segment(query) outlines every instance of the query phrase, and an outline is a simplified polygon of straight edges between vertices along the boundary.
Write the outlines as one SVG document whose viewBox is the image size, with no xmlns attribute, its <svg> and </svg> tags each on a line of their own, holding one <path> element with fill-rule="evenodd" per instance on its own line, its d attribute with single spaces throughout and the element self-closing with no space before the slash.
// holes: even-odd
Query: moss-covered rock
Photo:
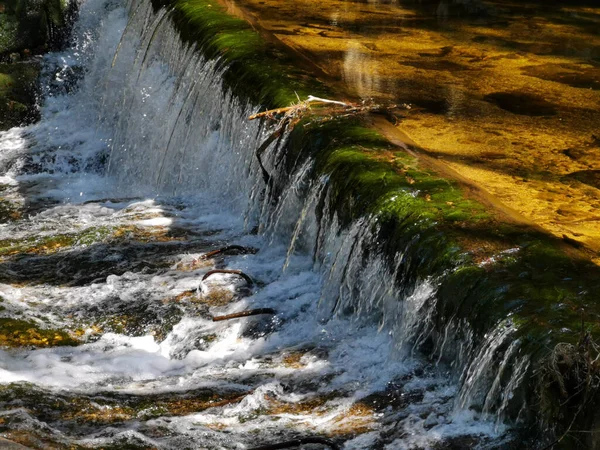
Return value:
<svg viewBox="0 0 600 450">
<path fill-rule="evenodd" d="M 69 346 L 75 346 L 81 343 L 68 333 L 62 330 L 43 328 L 34 322 L 10 318 L 0 318 L 0 347 L 27 347 L 31 346 L 38 347 Z"/>
<path fill-rule="evenodd" d="M 31 122 L 37 119 L 38 113 L 35 106 L 36 100 L 37 83 L 39 72 L 39 64 L 35 62 L 22 62 L 24 63 L 0 64 L 0 131 Z"/>
<path fill-rule="evenodd" d="M 289 52 L 264 40 L 246 21 L 228 14 L 217 0 L 153 0 L 155 7 L 167 6 L 172 9 L 172 15 L 181 33 L 182 38 L 189 42 L 196 43 L 203 53 L 210 57 L 219 57 L 226 67 L 224 78 L 226 85 L 233 89 L 238 96 L 251 101 L 256 104 L 263 104 L 272 107 L 283 107 L 309 95 L 327 95 L 329 89 L 315 80 L 313 75 L 299 67 L 297 63 Z"/>
<path fill-rule="evenodd" d="M 36 106 L 36 94 L 38 89 L 39 63 L 29 58 L 33 54 L 40 54 L 49 49 L 59 48 L 66 39 L 78 4 L 67 0 L 7 0 L 0 3 L 0 131 L 16 126 L 27 124 L 37 120 L 39 115 Z"/>
<path fill-rule="evenodd" d="M 65 36 L 70 19 L 74 11 L 74 4 L 66 0 L 44 0 L 40 1 L 28 0 L 8 0 L 0 4 L 0 56 L 13 53 L 26 54 L 32 50 L 37 51 L 57 46 Z"/>
<path fill-rule="evenodd" d="M 38 417 L 43 417 L 50 421 L 59 420 L 68 425 L 82 427 L 95 424 L 117 424 L 140 420 L 148 420 L 163 416 L 187 416 L 211 408 L 234 404 L 240 401 L 248 394 L 244 391 L 227 389 L 221 390 L 207 388 L 178 393 L 134 395 L 100 391 L 97 395 L 86 396 L 67 392 L 59 393 L 47 390 L 26 382 L 0 385 L 0 406 L 5 410 L 9 409 L 24 408 L 32 412 Z M 4 431 L 0 421 L 0 432 Z"/>
<path fill-rule="evenodd" d="M 107 242 L 117 243 L 136 242 L 140 243 L 181 241 L 182 237 L 177 234 L 177 230 L 172 231 L 163 227 L 141 227 L 133 225 L 125 225 L 117 227 L 102 226 L 86 228 L 80 231 L 42 236 L 34 236 L 0 240 L 0 258 L 13 257 L 17 258 L 27 255 L 49 255 L 62 250 L 68 250 L 78 247 L 84 247 Z M 2 204 L 0 198 L 0 209 Z"/>
<path fill-rule="evenodd" d="M 84 246 L 102 242 L 115 234 L 120 230 L 109 227 L 92 227 L 86 229 L 79 233 L 75 232 L 55 235 L 39 236 L 35 236 L 18 239 L 10 239 L 0 240 L 0 257 L 18 256 L 28 254 L 46 255 L 54 253 L 63 249 L 68 249 L 77 246 Z"/>
<path fill-rule="evenodd" d="M 403 258 L 394 275 L 399 290 L 409 290 L 420 281 L 430 278 L 437 280 L 439 287 L 431 317 L 422 326 L 423 335 L 430 337 L 420 343 L 423 351 L 450 363 L 458 357 L 456 349 L 443 344 L 446 327 L 467 324 L 468 331 L 454 337 L 460 339 L 471 338 L 477 348 L 499 323 L 507 321 L 514 330 L 511 339 L 520 342 L 519 357 L 528 355 L 532 363 L 513 399 L 504 406 L 515 418 L 519 413 L 532 424 L 541 418 L 559 430 L 568 427 L 580 405 L 550 416 L 550 408 L 538 409 L 540 397 L 556 399 L 539 378 L 539 369 L 548 363 L 553 348 L 564 343 L 577 346 L 584 331 L 594 340 L 600 339 L 600 307 L 597 294 L 600 290 L 600 268 L 563 242 L 531 226 L 507 221 L 488 207 L 469 197 L 458 183 L 441 177 L 423 166 L 417 159 L 395 148 L 374 132 L 357 122 L 344 119 L 315 126 L 307 123 L 293 130 L 286 152 L 288 162 L 310 157 L 316 160 L 313 178 L 328 178 L 329 210 L 344 227 L 364 216 L 375 217 L 373 247 L 366 251 L 381 253 L 388 259 L 389 267 L 394 267 L 396 254 L 403 253 Z M 590 414 L 595 417 L 596 397 L 585 405 L 586 414 L 580 414 L 578 423 L 585 428 Z M 572 399 L 577 390 L 572 385 L 567 397 Z M 520 410 L 524 403 L 532 406 L 524 412 Z M 508 342 L 497 351 L 506 351 Z M 294 170 L 290 162 L 286 170 Z"/>
<path fill-rule="evenodd" d="M 547 361 L 553 347 L 562 342 L 576 343 L 581 337 L 582 313 L 584 317 L 583 327 L 595 338 L 600 337 L 600 307 L 597 296 L 600 286 L 600 269 L 560 241 L 530 226 L 508 220 L 468 194 L 461 184 L 438 175 L 413 156 L 391 144 L 369 126 L 355 118 L 330 118 L 326 120 L 306 119 L 296 125 L 282 151 L 281 173 L 273 174 L 274 197 L 285 188 L 290 175 L 302 161 L 312 157 L 316 161 L 311 178 L 327 178 L 328 208 L 320 208 L 336 215 L 339 222 L 346 227 L 361 217 L 376 217 L 372 252 L 384 254 L 392 268 L 398 251 L 405 255 L 395 274 L 399 289 L 414 286 L 420 280 L 434 277 L 440 284 L 431 322 L 430 337 L 442 336 L 450 322 L 467 324 L 474 343 L 480 343 L 498 323 L 509 320 L 521 345 L 520 355 L 530 354 L 532 363 L 521 390 L 517 391 L 515 401 L 537 405 L 536 398 L 545 388 L 536 376 L 536 370 Z M 225 83 L 235 94 L 271 109 L 286 106 L 309 93 L 327 95 L 328 89 L 296 67 L 284 51 L 276 49 L 242 20 L 231 16 L 215 0 L 156 0 L 155 5 L 172 7 L 175 21 L 184 39 L 195 42 L 208 57 L 220 57 L 226 66 Z M 536 414 L 546 414 L 532 405 L 529 420 L 534 423 Z M 441 350 L 435 343 L 427 348 L 433 352 Z"/>
</svg>

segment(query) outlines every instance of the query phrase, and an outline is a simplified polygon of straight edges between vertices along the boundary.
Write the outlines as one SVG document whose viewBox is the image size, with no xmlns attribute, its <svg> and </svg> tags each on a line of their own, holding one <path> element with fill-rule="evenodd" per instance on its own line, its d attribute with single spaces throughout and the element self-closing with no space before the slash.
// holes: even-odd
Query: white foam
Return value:
<svg viewBox="0 0 600 450">
<path fill-rule="evenodd" d="M 91 395 L 98 393 L 171 394 L 202 388 L 252 391 L 240 402 L 176 418 L 148 420 L 144 425 L 168 428 L 173 435 L 158 442 L 138 431 L 98 426 L 78 443 L 101 445 L 120 437 L 143 440 L 157 446 L 176 447 L 179 438 L 215 449 L 227 438 L 229 447 L 246 448 L 259 430 L 267 437 L 297 432 L 332 434 L 339 426 L 348 425 L 351 406 L 374 392 L 383 392 L 402 378 L 405 393 L 425 392 L 401 411 L 371 412 L 363 417 L 374 429 L 346 443 L 348 450 L 373 446 L 386 430 L 393 437 L 393 426 L 407 433 L 401 438 L 387 442 L 389 448 L 428 447 L 450 436 L 471 435 L 499 436 L 492 423 L 452 409 L 457 387 L 443 372 L 414 372 L 428 364 L 415 356 L 400 358 L 395 345 L 400 337 L 409 342 L 426 303 L 436 290 L 433 280 L 422 280 L 401 306 L 393 292 L 363 280 L 381 278 L 383 263 L 374 259 L 365 269 L 359 257 L 351 255 L 352 242 L 366 238 L 367 220 L 338 235 L 336 218 L 322 246 L 325 261 L 317 269 L 311 256 L 316 233 L 314 214 L 320 192 L 317 186 L 305 206 L 301 196 L 310 164 L 304 165 L 276 209 L 270 211 L 260 200 L 260 183 L 253 151 L 263 134 L 259 124 L 244 121 L 253 108 L 223 94 L 216 63 L 205 61 L 184 44 L 162 15 L 154 16 L 150 3 L 133 4 L 128 28 L 125 9 L 111 0 L 86 0 L 82 5 L 71 49 L 45 57 L 46 96 L 40 123 L 0 133 L 0 182 L 14 187 L 28 201 L 50 200 L 55 203 L 36 209 L 32 216 L 0 228 L 0 238 L 30 238 L 95 229 L 140 226 L 151 229 L 185 229 L 196 243 L 155 243 L 157 248 L 140 255 L 126 252 L 127 241 L 113 241 L 107 250 L 98 241 L 56 251 L 63 260 L 91 251 L 90 262 L 111 262 L 115 270 L 79 287 L 65 284 L 0 285 L 4 313 L 54 328 L 83 329 L 86 343 L 77 347 L 0 350 L 0 383 L 27 381 L 52 393 L 67 391 Z M 239 277 L 218 275 L 203 283 L 201 277 L 218 263 L 211 260 L 189 272 L 178 270 L 179 262 L 191 263 L 206 251 L 234 243 L 259 248 L 259 253 L 220 258 L 219 267 L 245 271 L 257 284 L 249 289 Z M 154 325 L 170 313 L 169 305 L 182 312 L 160 340 L 151 325 L 142 325 L 128 336 L 100 323 L 105 316 L 129 315 L 132 307 L 143 306 Z M 272 402 L 293 403 L 325 394 L 331 396 L 322 414 L 297 413 L 263 414 Z M 223 287 L 241 297 L 227 305 L 202 307 L 192 301 L 177 303 L 172 298 L 189 289 L 199 296 Z M 209 317 L 255 308 L 275 308 L 276 315 L 212 323 Z M 86 76 L 71 96 L 50 91 L 51 83 L 65 85 L 70 68 L 85 67 Z M 404 308 L 402 323 L 379 327 L 369 316 Z M 355 315 L 330 314 L 338 295 L 344 305 L 354 307 Z M 282 359 L 292 351 L 304 352 L 298 367 L 287 366 Z M 350 277 L 363 281 L 359 302 L 347 285 Z M 263 235 L 248 234 L 261 216 Z M 104 177 L 105 161 L 110 153 L 110 177 Z M 228 430 L 223 434 L 208 427 L 218 424 Z M 152 268 L 151 256 L 163 263 L 156 270 Z M 38 170 L 24 170 L 31 162 L 38 165 Z M 342 269 L 345 262 L 351 265 L 349 275 Z M 140 266 L 126 266 L 133 258 Z M 259 331 L 247 330 L 253 322 Z"/>
</svg>

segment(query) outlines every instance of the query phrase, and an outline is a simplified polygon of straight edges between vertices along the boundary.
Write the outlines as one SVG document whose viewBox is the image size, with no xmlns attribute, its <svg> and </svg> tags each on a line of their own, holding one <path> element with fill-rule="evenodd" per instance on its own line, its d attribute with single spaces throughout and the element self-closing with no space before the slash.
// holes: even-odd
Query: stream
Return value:
<svg viewBox="0 0 600 450">
<path fill-rule="evenodd" d="M 489 395 L 477 382 L 493 366 L 492 350 L 510 337 L 510 327 L 496 329 L 478 357 L 479 373 L 467 372 L 465 386 L 443 362 L 431 361 L 412 349 L 418 322 L 427 320 L 426 303 L 436 293 L 436 279 L 425 279 L 399 293 L 385 283 L 386 269 L 378 258 L 365 262 L 353 248 L 369 239 L 367 218 L 344 229 L 333 220 L 323 226 L 317 213 L 326 179 L 310 182 L 302 175 L 310 169 L 310 160 L 300 167 L 278 199 L 268 198 L 253 152 L 268 135 L 267 125 L 245 119 L 259 108 L 236 100 L 221 84 L 219 61 L 206 61 L 200 53 L 181 42 L 165 10 L 155 12 L 149 1 L 87 0 L 82 3 L 69 48 L 43 57 L 41 121 L 33 125 L 0 133 L 0 172 L 4 199 L 21 210 L 20 216 L 0 226 L 0 319 L 5 330 L 0 355 L 0 435 L 31 448 L 240 449 L 312 436 L 330 439 L 344 449 L 414 449 L 507 448 L 514 438 L 500 411 L 471 411 L 469 399 Z M 217 322 L 212 318 L 257 309 L 265 313 Z M 514 387 L 529 361 L 522 359 L 511 382 Z M 511 383 L 496 392 L 510 399 Z M 325 448 L 323 444 L 306 444 L 303 448 Z"/>
</svg>

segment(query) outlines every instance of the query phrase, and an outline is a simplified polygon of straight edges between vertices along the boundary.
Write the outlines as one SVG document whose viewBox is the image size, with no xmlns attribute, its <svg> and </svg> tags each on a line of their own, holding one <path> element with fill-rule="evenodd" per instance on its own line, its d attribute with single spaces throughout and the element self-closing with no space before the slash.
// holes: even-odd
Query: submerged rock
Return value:
<svg viewBox="0 0 600 450">
<path fill-rule="evenodd" d="M 4 438 L 0 437 L 0 448 L 7 450 L 31 450 L 30 447 L 26 447 L 22 445 Z"/>
<path fill-rule="evenodd" d="M 44 328 L 34 322 L 3 317 L 5 318 L 0 318 L 0 347 L 18 348 L 19 347 L 42 347 L 65 346 L 75 346 L 81 343 L 74 335 L 63 330 L 59 330 L 48 328 Z"/>
</svg>

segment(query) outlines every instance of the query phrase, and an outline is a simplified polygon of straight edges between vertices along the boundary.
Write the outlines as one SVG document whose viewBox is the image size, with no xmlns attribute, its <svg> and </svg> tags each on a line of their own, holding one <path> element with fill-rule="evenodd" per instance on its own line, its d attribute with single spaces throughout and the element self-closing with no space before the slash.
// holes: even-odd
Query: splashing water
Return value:
<svg viewBox="0 0 600 450">
<path fill-rule="evenodd" d="M 436 280 L 427 279 L 402 294 L 394 291 L 393 277 L 380 259 L 364 262 L 359 255 L 370 239 L 371 219 L 365 218 L 342 231 L 335 218 L 317 224 L 318 199 L 327 194 L 326 181 L 306 182 L 310 161 L 302 166 L 275 207 L 264 200 L 264 187 L 253 153 L 268 131 L 245 119 L 256 108 L 242 103 L 223 88 L 217 61 L 208 61 L 180 40 L 165 9 L 155 14 L 149 1 L 124 6 L 112 0 L 84 1 L 69 50 L 45 56 L 42 81 L 45 98 L 40 123 L 0 133 L 0 166 L 5 197 L 18 207 L 22 218 L 1 225 L 0 315 L 5 349 L 0 351 L 0 433 L 34 448 L 66 447 L 213 448 L 245 448 L 307 435 L 329 436 L 348 449 L 382 448 L 391 449 L 443 448 L 458 445 L 486 448 L 501 447 L 506 437 L 504 425 L 467 409 L 476 391 L 488 414 L 501 390 L 488 364 L 494 350 L 481 346 L 480 366 L 467 367 L 463 389 L 448 369 L 407 350 L 417 337 L 436 289 Z M 217 322 L 211 317 L 259 308 L 272 308 L 275 313 Z M 253 285 L 230 273 L 201 278 L 212 269 L 239 269 L 252 278 Z M 205 252 L 235 244 L 249 251 L 203 258 Z M 502 345 L 511 333 L 506 326 L 493 334 L 488 347 Z M 492 378 L 492 391 L 486 395 L 477 370 Z M 529 362 L 522 359 L 516 376 L 521 376 Z"/>
</svg>

